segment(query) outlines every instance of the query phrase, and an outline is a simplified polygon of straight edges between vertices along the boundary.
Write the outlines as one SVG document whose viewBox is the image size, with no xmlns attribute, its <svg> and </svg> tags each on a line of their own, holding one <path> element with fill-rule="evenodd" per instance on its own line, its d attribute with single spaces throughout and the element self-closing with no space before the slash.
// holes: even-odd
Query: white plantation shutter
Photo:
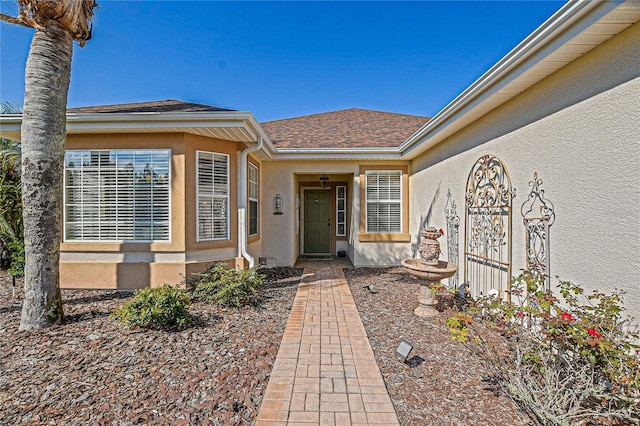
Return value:
<svg viewBox="0 0 640 426">
<path fill-rule="evenodd" d="M 402 171 L 366 171 L 365 175 L 366 207 L 366 231 L 371 233 L 388 232 L 401 232 L 402 227 L 401 218 L 401 193 L 402 195 L 401 185 Z"/>
<path fill-rule="evenodd" d="M 201 151 L 197 151 L 196 159 L 197 177 L 197 187 L 198 203 L 197 207 L 198 241 L 228 239 L 229 233 L 228 201 L 229 185 L 229 155 Z"/>
<path fill-rule="evenodd" d="M 65 241 L 170 241 L 170 150 L 68 150 L 65 155 L 65 197 L 64 210 Z"/>
<path fill-rule="evenodd" d="M 258 215 L 259 209 L 258 202 L 259 204 L 259 172 L 258 167 L 251 163 L 248 163 L 248 177 L 249 213 L 249 235 L 253 236 L 258 234 L 259 228 L 258 230 L 259 219 Z"/>
</svg>

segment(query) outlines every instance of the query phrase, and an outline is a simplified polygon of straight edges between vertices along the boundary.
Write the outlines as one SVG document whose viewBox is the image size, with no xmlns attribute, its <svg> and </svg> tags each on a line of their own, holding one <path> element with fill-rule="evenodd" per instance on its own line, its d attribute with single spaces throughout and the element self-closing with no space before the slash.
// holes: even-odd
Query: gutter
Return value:
<svg viewBox="0 0 640 426">
<path fill-rule="evenodd" d="M 257 144 L 251 147 L 245 149 L 241 152 L 240 161 L 239 174 L 238 179 L 239 185 L 238 194 L 239 192 L 238 205 L 238 257 L 241 257 L 247 260 L 251 269 L 255 266 L 255 259 L 248 251 L 247 233 L 248 234 L 246 213 L 247 207 L 247 170 L 248 154 L 262 148 L 264 141 L 263 136 L 258 136 Z"/>
<path fill-rule="evenodd" d="M 621 4 L 621 1 L 598 1 L 570 0 L 553 15 L 513 49 L 439 112 L 420 129 L 398 147 L 403 158 L 411 159 L 435 145 L 448 136 L 440 134 L 489 97 L 496 91 L 510 82 L 515 76 L 509 74 L 516 72 L 520 75 L 538 62 L 537 58 L 546 56 Z M 578 26 L 574 25 L 585 18 L 589 20 Z"/>
</svg>

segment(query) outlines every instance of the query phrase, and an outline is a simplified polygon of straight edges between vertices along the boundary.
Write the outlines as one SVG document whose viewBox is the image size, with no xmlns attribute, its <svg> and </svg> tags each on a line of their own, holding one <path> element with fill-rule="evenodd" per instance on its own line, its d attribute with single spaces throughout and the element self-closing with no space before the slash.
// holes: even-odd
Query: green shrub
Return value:
<svg viewBox="0 0 640 426">
<path fill-rule="evenodd" d="M 191 300 L 187 292 L 178 288 L 167 285 L 161 287 L 141 289 L 136 291 L 133 298 L 111 312 L 110 317 L 131 328 L 139 327 L 143 328 L 160 329 L 182 328 L 191 324 L 191 318 L 189 312 Z"/>
<path fill-rule="evenodd" d="M 491 365 L 502 388 L 540 424 L 549 425 L 580 424 L 603 416 L 623 422 L 640 422 L 640 358 L 638 354 L 638 335 L 629 318 L 623 317 L 622 292 L 615 292 L 609 295 L 595 291 L 587 296 L 581 287 L 565 281 L 559 283 L 560 298 L 553 292 L 543 290 L 544 278 L 525 273 L 514 279 L 511 288 L 511 303 L 494 297 L 477 300 L 468 312 L 456 314 L 447 321 L 453 339 L 467 343 Z"/>
<path fill-rule="evenodd" d="M 25 251 L 23 242 L 19 240 L 14 240 L 7 244 L 10 251 L 10 266 L 8 271 L 12 276 L 16 277 L 20 277 L 24 276 L 25 256 Z"/>
<path fill-rule="evenodd" d="M 263 275 L 257 273 L 255 268 L 246 270 L 227 269 L 225 263 L 220 262 L 208 267 L 206 271 L 200 274 L 196 274 L 196 278 L 188 283 L 194 298 L 203 301 L 224 306 L 237 307 L 254 304 L 254 294 L 257 287 L 262 283 L 264 279 Z"/>
</svg>

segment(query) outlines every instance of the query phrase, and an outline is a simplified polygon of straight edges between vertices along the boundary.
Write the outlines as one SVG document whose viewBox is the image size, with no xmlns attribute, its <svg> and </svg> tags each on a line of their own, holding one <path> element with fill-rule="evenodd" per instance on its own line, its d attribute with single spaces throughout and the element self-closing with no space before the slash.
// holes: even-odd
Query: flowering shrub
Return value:
<svg viewBox="0 0 640 426">
<path fill-rule="evenodd" d="M 511 302 L 493 298 L 477 300 L 468 312 L 458 313 L 447 321 L 453 339 L 469 344 L 493 366 L 498 380 L 507 393 L 541 424 L 557 425 L 574 424 L 599 417 L 615 418 L 624 422 L 640 422 L 640 357 L 638 351 L 638 334 L 623 315 L 622 292 L 615 292 L 609 295 L 595 291 L 587 296 L 581 287 L 565 281 L 558 283 L 560 298 L 550 291 L 544 291 L 544 278 L 525 273 L 513 280 L 510 292 Z"/>
</svg>

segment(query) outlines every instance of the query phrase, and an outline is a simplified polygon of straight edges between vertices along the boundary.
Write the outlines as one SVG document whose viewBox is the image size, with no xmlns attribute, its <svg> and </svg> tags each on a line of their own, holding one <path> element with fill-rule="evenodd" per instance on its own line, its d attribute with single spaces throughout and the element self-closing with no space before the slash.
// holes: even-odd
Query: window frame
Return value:
<svg viewBox="0 0 640 426">
<path fill-rule="evenodd" d="M 257 165 L 250 161 L 248 161 L 247 172 L 247 195 L 248 199 L 247 208 L 247 219 L 248 233 L 249 237 L 257 237 L 260 233 L 260 169 Z M 251 232 L 251 204 L 252 202 L 256 204 L 256 216 L 255 220 L 256 224 L 256 228 L 254 233 Z M 255 190 L 256 192 L 255 197 L 252 197 L 252 184 L 255 183 Z M 251 175 L 252 168 L 255 172 L 255 182 L 252 182 Z"/>
<path fill-rule="evenodd" d="M 411 237 L 408 231 L 409 193 L 408 165 L 369 165 L 360 165 L 360 231 L 357 238 L 361 242 L 374 242 L 378 241 L 397 242 L 411 242 Z M 393 171 L 400 172 L 400 199 L 398 202 L 400 209 L 399 219 L 401 228 L 397 231 L 369 231 L 368 217 L 368 209 L 369 201 L 367 195 L 367 176 L 376 173 Z"/>
<path fill-rule="evenodd" d="M 65 149 L 63 184 L 63 228 L 62 243 L 87 243 L 171 243 L 172 237 L 172 193 L 171 189 L 172 179 L 172 152 L 170 148 L 134 148 L 124 149 L 102 148 L 80 148 L 76 149 Z M 68 172 L 72 169 L 68 168 L 67 155 L 73 153 L 90 153 L 107 152 L 109 157 L 115 156 L 116 162 L 112 169 L 103 169 L 99 161 L 97 166 L 88 166 L 96 169 L 97 176 L 101 176 L 104 170 L 112 170 L 118 173 L 118 153 L 143 153 L 151 156 L 151 167 L 153 168 L 153 156 L 161 153 L 165 155 L 167 160 L 166 165 L 167 176 L 166 187 L 166 239 L 154 239 L 154 220 L 140 222 L 150 224 L 151 239 L 128 239 L 124 238 L 102 239 L 100 235 L 96 238 L 72 238 L 68 237 L 69 223 L 78 223 L 82 226 L 85 222 L 83 215 L 81 221 L 68 221 L 69 206 L 76 203 L 68 203 L 70 195 L 67 191 L 72 187 L 68 187 Z M 119 223 L 125 222 L 125 218 L 119 218 L 117 211 L 112 222 L 116 223 L 116 234 L 118 233 L 117 228 Z M 124 203 L 118 203 L 118 185 L 117 177 L 114 185 L 116 189 L 115 202 L 116 207 Z M 82 199 L 86 193 L 84 182 L 81 180 L 80 189 Z M 154 207 L 151 203 L 151 218 L 156 217 L 153 213 Z M 110 222 L 102 220 L 99 212 L 97 222 Z M 79 204 L 84 211 L 85 203 L 81 200 Z M 131 225 L 134 230 L 137 222 L 132 221 Z M 150 195 L 152 201 L 154 195 L 152 187 Z M 81 164 L 80 169 L 84 171 L 85 164 Z M 96 187 L 104 190 L 103 184 Z M 98 201 L 98 210 L 102 207 Z M 113 200 L 108 204 L 113 205 Z M 135 166 L 133 175 L 135 178 Z M 136 182 L 132 181 L 131 186 Z M 97 198 L 101 197 L 100 192 Z M 100 224 L 98 232 L 100 234 Z"/>
<path fill-rule="evenodd" d="M 337 185 L 336 188 L 336 237 L 346 237 L 346 228 L 347 206 L 346 202 L 347 192 L 347 187 L 343 185 Z M 343 219 L 341 222 L 339 219 L 340 213 L 343 213 Z M 339 232 L 340 225 L 343 225 L 343 233 Z M 340 203 L 341 199 L 343 202 L 343 207 L 344 208 L 340 209 Z M 340 190 L 344 191 L 342 197 L 340 197 Z"/>
<path fill-rule="evenodd" d="M 196 224 L 196 242 L 227 241 L 231 240 L 230 225 L 230 176 L 231 172 L 230 167 L 230 155 L 225 153 L 200 150 L 196 150 L 195 163 L 195 170 L 196 192 L 195 196 Z M 200 206 L 200 202 L 201 198 L 206 198 L 211 200 L 220 199 L 225 199 L 226 220 L 225 233 L 225 237 L 215 237 L 215 232 L 212 230 L 212 238 L 205 237 L 201 237 L 200 226 L 200 219 L 201 215 Z M 215 156 L 220 156 L 225 158 L 226 162 L 226 181 L 225 190 L 226 194 L 216 194 L 213 187 L 212 192 L 208 194 L 201 192 L 200 186 L 200 157 L 205 155 L 211 156 L 212 163 L 215 163 Z M 215 170 L 212 169 L 212 179 L 215 179 Z"/>
</svg>

